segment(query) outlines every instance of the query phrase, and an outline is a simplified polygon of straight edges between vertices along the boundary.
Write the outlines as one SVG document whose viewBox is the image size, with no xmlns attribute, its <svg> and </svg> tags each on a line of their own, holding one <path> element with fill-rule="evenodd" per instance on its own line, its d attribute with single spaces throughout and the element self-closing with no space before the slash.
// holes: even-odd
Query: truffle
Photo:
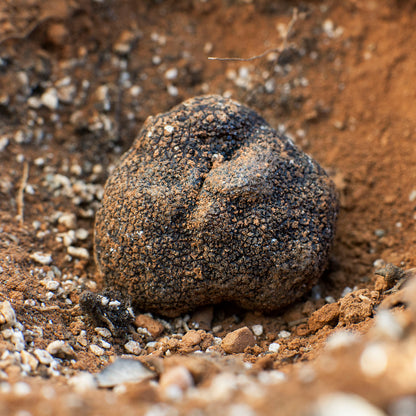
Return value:
<svg viewBox="0 0 416 416">
<path fill-rule="evenodd" d="M 338 207 L 334 185 L 319 164 L 297 148 L 289 138 L 276 132 L 255 112 L 235 101 L 218 96 L 203 96 L 187 100 L 166 113 L 148 118 L 138 136 L 106 183 L 102 206 L 97 213 L 95 228 L 95 258 L 106 285 L 131 299 L 134 307 L 168 316 L 174 316 L 202 305 L 231 301 L 247 309 L 273 311 L 292 303 L 303 295 L 315 284 L 326 267 L 333 238 Z"/>
</svg>

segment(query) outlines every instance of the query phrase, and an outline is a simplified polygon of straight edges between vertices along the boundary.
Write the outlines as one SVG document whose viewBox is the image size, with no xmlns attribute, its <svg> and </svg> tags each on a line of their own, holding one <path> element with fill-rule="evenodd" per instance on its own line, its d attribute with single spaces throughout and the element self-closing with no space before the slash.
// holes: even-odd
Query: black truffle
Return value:
<svg viewBox="0 0 416 416">
<path fill-rule="evenodd" d="M 314 285 L 326 267 L 334 233 L 338 205 L 333 183 L 318 164 L 295 146 L 289 138 L 279 134 L 252 110 L 232 100 L 217 96 L 204 96 L 188 100 L 165 113 L 147 119 L 140 133 L 106 183 L 102 209 L 97 212 L 95 232 L 95 258 L 106 285 L 131 298 L 134 307 L 170 316 L 174 316 L 202 305 L 231 301 L 245 308 L 272 311 L 294 302 Z"/>
</svg>

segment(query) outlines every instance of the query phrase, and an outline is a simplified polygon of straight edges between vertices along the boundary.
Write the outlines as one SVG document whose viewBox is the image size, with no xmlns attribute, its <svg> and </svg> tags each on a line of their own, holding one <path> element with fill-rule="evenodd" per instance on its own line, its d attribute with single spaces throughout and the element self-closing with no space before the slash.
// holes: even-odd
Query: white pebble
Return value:
<svg viewBox="0 0 416 416">
<path fill-rule="evenodd" d="M 95 344 L 90 344 L 89 348 L 92 353 L 97 356 L 103 356 L 105 354 L 105 350 L 97 345 Z"/>
<path fill-rule="evenodd" d="M 253 409 L 246 404 L 238 403 L 240 404 L 233 404 L 228 407 L 227 415 L 230 416 L 255 416 L 256 414 Z"/>
<path fill-rule="evenodd" d="M 362 372 L 367 376 L 372 377 L 376 377 L 382 375 L 386 370 L 388 362 L 387 352 L 386 354 L 385 348 L 378 344 L 373 344 L 366 347 L 363 351 L 360 358 L 360 367 Z"/>
<path fill-rule="evenodd" d="M 141 348 L 139 343 L 135 341 L 131 340 L 132 341 L 128 341 L 124 346 L 124 347 L 126 350 L 128 352 L 132 354 L 139 355 L 141 351 Z"/>
<path fill-rule="evenodd" d="M 345 287 L 341 294 L 341 297 L 343 297 L 347 295 L 352 292 L 352 289 L 351 288 L 347 286 L 348 287 Z"/>
<path fill-rule="evenodd" d="M 43 349 L 35 349 L 34 353 L 36 357 L 39 361 L 41 363 L 47 365 L 51 364 L 54 360 L 52 356 L 51 356 L 49 352 Z"/>
<path fill-rule="evenodd" d="M 77 240 L 86 240 L 88 238 L 89 234 L 88 230 L 87 230 L 83 228 L 80 228 L 75 231 L 75 236 Z"/>
<path fill-rule="evenodd" d="M 96 375 L 96 379 L 99 386 L 104 388 L 111 387 L 124 383 L 133 382 L 138 382 L 155 377 L 155 373 L 146 368 L 139 360 L 118 358 L 111 364 Z"/>
<path fill-rule="evenodd" d="M 165 131 L 170 134 L 171 133 L 174 131 L 174 127 L 170 125 L 166 125 L 164 128 Z"/>
<path fill-rule="evenodd" d="M 331 350 L 335 350 L 341 348 L 350 346 L 357 341 L 358 336 L 352 332 L 347 330 L 338 330 L 330 335 L 327 339 L 326 343 L 326 347 Z"/>
<path fill-rule="evenodd" d="M 416 199 L 416 189 L 414 189 L 414 191 L 413 189 L 409 195 L 409 200 L 410 202 L 414 202 Z"/>
<path fill-rule="evenodd" d="M 255 336 L 261 336 L 263 333 L 263 326 L 259 324 L 257 324 L 252 326 L 252 330 Z"/>
<path fill-rule="evenodd" d="M 30 385 L 24 382 L 16 382 L 13 387 L 13 391 L 15 395 L 20 396 L 18 397 L 26 396 L 31 393 L 31 389 Z"/>
<path fill-rule="evenodd" d="M 87 372 L 82 372 L 78 374 L 69 379 L 69 384 L 73 386 L 76 392 L 81 393 L 92 390 L 96 388 L 97 388 L 97 383 L 95 377 L 91 374 Z"/>
<path fill-rule="evenodd" d="M 219 401 L 226 401 L 230 399 L 233 395 L 234 391 L 236 391 L 238 386 L 237 382 L 237 378 L 233 373 L 223 372 L 214 377 L 211 382 L 209 389 L 209 396 L 212 402 Z"/>
<path fill-rule="evenodd" d="M 286 380 L 286 376 L 283 372 L 275 370 L 271 370 L 273 371 L 262 371 L 258 373 L 258 379 L 261 384 L 269 385 L 272 384 L 277 384 L 282 382 Z"/>
<path fill-rule="evenodd" d="M 52 263 L 52 259 L 51 254 L 48 254 L 40 252 L 35 252 L 29 256 L 31 259 L 43 265 L 48 265 Z"/>
<path fill-rule="evenodd" d="M 8 146 L 9 142 L 9 138 L 5 136 L 1 136 L 3 137 L 0 137 L 0 152 L 4 151 L 7 146 Z"/>
<path fill-rule="evenodd" d="M 164 75 L 167 80 L 172 80 L 177 78 L 178 74 L 178 69 L 176 68 L 170 68 L 172 69 L 167 70 Z"/>
<path fill-rule="evenodd" d="M 57 340 L 48 344 L 48 345 L 46 349 L 47 352 L 52 355 L 55 355 L 61 351 L 65 343 L 63 340 Z"/>
<path fill-rule="evenodd" d="M 66 248 L 68 249 L 67 250 L 68 254 L 74 257 L 84 259 L 89 259 L 89 253 L 87 249 L 82 247 L 78 247 L 70 246 Z"/>
<path fill-rule="evenodd" d="M 41 99 L 42 104 L 51 110 L 56 110 L 58 107 L 59 101 L 57 91 L 55 88 L 49 88 L 42 94 Z"/>
<path fill-rule="evenodd" d="M 276 353 L 278 352 L 280 348 L 280 344 L 276 343 L 271 343 L 269 346 L 268 351 L 272 353 Z"/>
<path fill-rule="evenodd" d="M 39 361 L 30 353 L 25 350 L 23 350 L 20 352 L 22 364 L 27 365 L 28 365 L 31 370 L 31 371 L 35 371 L 39 363 Z"/>
<path fill-rule="evenodd" d="M 374 329 L 377 333 L 393 340 L 398 340 L 403 336 L 404 332 L 402 327 L 396 318 L 391 311 L 387 310 L 380 310 L 377 314 L 375 318 L 375 322 Z"/>
<path fill-rule="evenodd" d="M 111 348 L 111 344 L 110 343 L 106 341 L 101 339 L 100 342 L 101 346 L 106 349 L 110 349 Z"/>
<path fill-rule="evenodd" d="M 60 284 L 58 281 L 50 280 L 51 281 L 47 281 L 45 285 L 45 288 L 50 291 L 55 291 L 59 288 Z"/>
<path fill-rule="evenodd" d="M 76 227 L 76 223 L 77 219 L 75 214 L 73 213 L 65 213 L 61 215 L 58 220 L 58 223 L 63 225 L 68 229 L 73 229 Z"/>
<path fill-rule="evenodd" d="M 94 329 L 96 333 L 104 338 L 108 338 L 111 337 L 112 334 L 111 334 L 110 330 L 104 327 L 97 327 Z"/>
<path fill-rule="evenodd" d="M 287 338 L 291 336 L 291 333 L 289 331 L 283 330 L 279 332 L 278 337 L 281 338 Z"/>
<path fill-rule="evenodd" d="M 137 85 L 133 85 L 130 89 L 129 91 L 131 95 L 131 96 L 135 97 L 139 96 L 142 91 L 142 89 L 141 87 Z"/>
<path fill-rule="evenodd" d="M 23 333 L 20 331 L 14 331 L 11 338 L 11 342 L 14 344 L 15 348 L 16 351 L 20 351 L 24 350 L 25 347 L 25 343 Z"/>
<path fill-rule="evenodd" d="M 16 317 L 15 312 L 11 305 L 9 301 L 5 301 L 0 303 L 0 324 L 4 324 L 5 323 L 10 326 L 13 326 L 16 322 Z"/>
<path fill-rule="evenodd" d="M 173 86 L 174 85 L 169 85 L 167 88 L 168 94 L 174 97 L 178 96 L 179 91 L 178 91 L 177 87 Z"/>
<path fill-rule="evenodd" d="M 320 398 L 312 413 L 315 416 L 352 416 L 350 415 L 359 416 L 385 416 L 384 412 L 374 406 L 358 395 L 342 393 L 332 393 L 321 397 Z"/>
<path fill-rule="evenodd" d="M 182 366 L 175 366 L 165 371 L 161 376 L 159 383 L 163 393 L 164 397 L 173 400 L 178 400 L 182 398 L 184 392 L 190 388 L 194 384 L 192 375 L 186 367 Z"/>
</svg>

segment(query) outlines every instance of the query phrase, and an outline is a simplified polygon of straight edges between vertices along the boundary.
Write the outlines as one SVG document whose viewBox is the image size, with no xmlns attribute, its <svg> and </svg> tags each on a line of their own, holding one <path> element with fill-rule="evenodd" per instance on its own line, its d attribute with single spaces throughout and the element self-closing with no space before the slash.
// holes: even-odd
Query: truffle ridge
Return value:
<svg viewBox="0 0 416 416">
<path fill-rule="evenodd" d="M 106 285 L 131 298 L 136 308 L 172 317 L 201 305 L 231 301 L 245 308 L 272 311 L 292 303 L 307 292 L 316 282 L 326 267 L 334 233 L 338 207 L 334 185 L 319 164 L 296 147 L 289 138 L 279 134 L 252 110 L 232 100 L 217 96 L 203 96 L 187 100 L 166 113 L 148 118 L 138 136 L 106 183 L 102 207 L 97 212 L 95 230 L 95 258 Z"/>
</svg>

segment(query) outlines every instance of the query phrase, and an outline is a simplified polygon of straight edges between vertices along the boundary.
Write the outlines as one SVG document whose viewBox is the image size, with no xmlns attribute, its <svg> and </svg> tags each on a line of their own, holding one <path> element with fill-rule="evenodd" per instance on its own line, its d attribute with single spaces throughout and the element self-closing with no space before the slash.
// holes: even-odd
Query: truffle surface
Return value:
<svg viewBox="0 0 416 416">
<path fill-rule="evenodd" d="M 289 138 L 279 134 L 252 110 L 232 100 L 217 96 L 203 96 L 187 100 L 166 113 L 148 118 L 138 136 L 106 183 L 102 206 L 97 213 L 95 229 L 95 258 L 106 285 L 130 298 L 136 308 L 169 316 L 174 316 L 202 305 L 231 301 L 245 308 L 266 311 L 276 310 L 294 302 L 314 285 L 326 267 L 334 233 L 338 204 L 333 183 L 318 164 L 295 146 Z"/>
</svg>

